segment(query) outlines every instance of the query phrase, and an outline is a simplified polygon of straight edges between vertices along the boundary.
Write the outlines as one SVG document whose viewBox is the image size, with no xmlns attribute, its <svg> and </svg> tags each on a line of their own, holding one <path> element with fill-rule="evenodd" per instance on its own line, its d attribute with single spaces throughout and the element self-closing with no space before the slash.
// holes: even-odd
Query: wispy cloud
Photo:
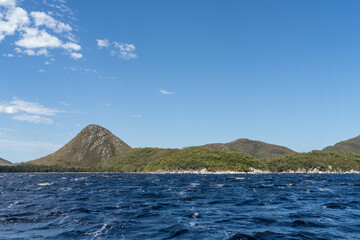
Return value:
<svg viewBox="0 0 360 240">
<path fill-rule="evenodd" d="M 26 121 L 32 123 L 52 124 L 53 120 L 47 117 L 42 116 L 54 116 L 62 111 L 52 108 L 48 108 L 41 105 L 40 103 L 24 101 L 20 99 L 15 98 L 9 102 L 0 102 L 0 114 L 11 114 L 13 119 L 21 121 Z"/>
<path fill-rule="evenodd" d="M 69 106 L 71 105 L 65 101 L 60 101 L 59 104 L 63 105 L 68 107 Z"/>
<path fill-rule="evenodd" d="M 22 141 L 10 139 L 1 139 L 0 137 L 0 148 L 13 151 L 31 152 L 44 151 L 53 151 L 61 147 L 61 145 L 56 144 L 48 142 L 38 141 Z"/>
<path fill-rule="evenodd" d="M 10 53 L 6 54 L 2 54 L 3 57 L 14 57 L 14 55 Z"/>
<path fill-rule="evenodd" d="M 15 52 L 18 53 L 22 53 L 29 56 L 40 56 L 42 55 L 47 56 L 49 55 L 48 50 L 44 48 L 39 50 L 37 50 L 27 49 L 23 50 L 19 48 L 15 48 Z"/>
<path fill-rule="evenodd" d="M 122 59 L 128 60 L 137 58 L 138 56 L 136 52 L 136 48 L 134 44 L 124 43 L 120 43 L 116 41 L 112 42 L 111 42 L 107 39 L 97 39 L 97 44 L 100 49 L 103 48 L 109 48 L 110 50 L 110 55 L 113 56 L 117 56 Z"/>
<path fill-rule="evenodd" d="M 15 38 L 9 38 L 11 39 L 15 39 L 14 43 L 10 43 L 16 45 L 15 52 L 19 54 L 23 54 L 31 56 L 49 56 L 49 49 L 59 48 L 65 50 L 71 58 L 78 59 L 83 57 L 81 53 L 77 53 L 82 49 L 80 45 L 76 43 L 74 36 L 71 32 L 73 29 L 69 23 L 65 23 L 56 19 L 52 16 L 53 12 L 33 11 L 29 12 L 25 9 L 18 6 L 22 1 L 10 0 L 0 0 L 0 43 L 5 40 L 7 36 L 15 36 Z M 72 11 L 65 11 L 66 7 L 62 2 L 56 9 L 64 14 L 67 12 L 68 14 Z"/>
<path fill-rule="evenodd" d="M 84 67 L 85 68 L 78 66 L 74 65 L 69 67 L 64 67 L 64 69 L 73 71 L 76 72 L 74 71 L 83 72 L 92 73 L 99 74 L 99 72 L 97 70 Z"/>
<path fill-rule="evenodd" d="M 20 114 L 16 115 L 15 115 L 11 118 L 13 119 L 21 121 L 26 121 L 32 123 L 50 124 L 54 123 L 53 122 L 53 120 L 49 119 L 49 118 L 36 115 Z"/>
<path fill-rule="evenodd" d="M 11 132 L 15 130 L 8 128 L 7 128 L 0 128 L 0 132 L 1 131 Z"/>
<path fill-rule="evenodd" d="M 168 95 L 175 94 L 175 92 L 171 92 L 163 89 L 160 89 L 159 92 L 160 93 L 164 95 Z"/>
<path fill-rule="evenodd" d="M 140 114 L 135 114 L 131 116 L 134 118 L 140 118 L 144 117 Z"/>
<path fill-rule="evenodd" d="M 135 51 L 136 49 L 136 47 L 132 44 L 122 43 L 114 42 L 116 48 L 118 49 L 117 54 L 120 58 L 125 59 L 134 59 L 138 57 Z"/>
</svg>

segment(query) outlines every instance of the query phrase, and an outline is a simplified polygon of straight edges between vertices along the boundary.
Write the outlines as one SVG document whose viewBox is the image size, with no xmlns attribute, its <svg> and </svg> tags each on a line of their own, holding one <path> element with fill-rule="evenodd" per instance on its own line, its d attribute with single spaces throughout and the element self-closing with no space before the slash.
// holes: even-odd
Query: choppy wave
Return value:
<svg viewBox="0 0 360 240">
<path fill-rule="evenodd" d="M 293 175 L 289 174 L 273 175 L 177 175 L 93 174 L 0 174 L 0 239 L 161 239 L 357 239 L 360 226 L 357 220 L 360 216 L 360 175 Z"/>
</svg>

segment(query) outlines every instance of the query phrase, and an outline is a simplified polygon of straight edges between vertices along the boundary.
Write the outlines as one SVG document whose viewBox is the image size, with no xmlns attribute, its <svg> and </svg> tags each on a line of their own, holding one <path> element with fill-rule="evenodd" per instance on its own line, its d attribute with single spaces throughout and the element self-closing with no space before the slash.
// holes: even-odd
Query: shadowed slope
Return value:
<svg viewBox="0 0 360 240">
<path fill-rule="evenodd" d="M 239 139 L 229 143 L 219 143 L 209 144 L 202 146 L 205 148 L 219 150 L 224 150 L 250 154 L 251 155 L 256 158 L 272 158 L 280 155 L 287 154 L 291 154 L 296 152 L 286 147 L 277 145 L 270 144 L 263 142 L 259 141 L 255 141 L 247 139 Z"/>
<path fill-rule="evenodd" d="M 332 152 L 347 152 L 356 153 L 360 153 L 360 136 L 357 136 L 357 137 L 349 139 L 349 140 L 342 141 L 332 146 L 329 146 L 323 149 L 323 151 Z"/>
<path fill-rule="evenodd" d="M 111 133 L 110 131 L 97 125 L 90 125 L 86 127 L 75 137 L 71 141 L 54 153 L 44 157 L 28 162 L 27 163 L 50 166 L 51 165 L 56 165 L 70 167 L 95 167 L 102 161 L 108 158 L 126 153 L 132 149 L 131 147 Z"/>
<path fill-rule="evenodd" d="M 4 166 L 11 165 L 13 164 L 11 162 L 6 160 L 2 158 L 0 158 L 0 166 Z"/>
</svg>

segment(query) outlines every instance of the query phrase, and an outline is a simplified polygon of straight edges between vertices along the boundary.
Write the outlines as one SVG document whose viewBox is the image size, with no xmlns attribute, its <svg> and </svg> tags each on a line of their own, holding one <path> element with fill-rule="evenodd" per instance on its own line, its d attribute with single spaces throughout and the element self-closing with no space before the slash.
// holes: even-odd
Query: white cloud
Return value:
<svg viewBox="0 0 360 240">
<path fill-rule="evenodd" d="M 22 49 L 17 48 L 14 50 L 18 53 L 23 53 L 30 56 L 39 56 L 41 55 L 48 56 L 49 54 L 47 49 L 41 49 L 37 51 L 30 49 L 20 50 Z"/>
<path fill-rule="evenodd" d="M 101 40 L 102 39 L 96 39 L 98 47 L 100 48 L 105 47 L 109 47 L 110 43 L 109 44 L 109 40 L 105 39 Z"/>
<path fill-rule="evenodd" d="M 14 55 L 10 53 L 8 54 L 2 54 L 2 56 L 7 57 L 14 57 Z"/>
<path fill-rule="evenodd" d="M 0 0 L 0 6 L 9 7 L 15 7 L 15 2 L 16 4 L 15 0 Z"/>
<path fill-rule="evenodd" d="M 61 40 L 56 37 L 52 35 L 51 35 L 44 30 L 40 30 L 36 28 L 25 28 L 21 39 L 15 42 L 16 45 L 22 47 L 30 49 L 35 48 L 57 48 L 62 47 L 63 44 L 62 44 Z"/>
<path fill-rule="evenodd" d="M 135 114 L 131 116 L 134 118 L 140 118 L 144 117 L 140 114 Z"/>
<path fill-rule="evenodd" d="M 50 29 L 57 33 L 66 32 L 68 32 L 72 30 L 72 27 L 69 25 L 59 21 L 55 19 L 44 12 L 34 11 L 29 14 L 33 17 L 35 26 L 45 26 Z"/>
<path fill-rule="evenodd" d="M 114 42 L 115 46 L 116 47 L 120 49 L 122 51 L 131 52 L 136 50 L 135 46 L 132 44 L 126 44 L 122 43 Z"/>
<path fill-rule="evenodd" d="M 9 102 L 0 102 L 0 114 L 13 114 L 12 119 L 21 121 L 25 121 L 33 123 L 52 124 L 53 120 L 47 117 L 42 116 L 54 116 L 61 111 L 51 108 L 47 108 L 41 105 L 40 103 L 28 102 L 15 98 Z"/>
<path fill-rule="evenodd" d="M 111 45 L 110 51 L 110 55 L 113 56 L 117 56 L 120 58 L 128 60 L 137 58 L 138 56 L 136 52 L 136 48 L 134 44 L 123 43 L 119 43 L 115 41 L 111 44 L 108 39 L 100 40 L 102 39 L 98 39 L 96 40 L 99 48 L 108 47 L 110 47 Z"/>
<path fill-rule="evenodd" d="M 47 108 L 38 103 L 24 101 L 20 99 L 15 98 L 15 99 L 9 102 L 0 102 L 0 114 L 10 114 L 23 113 L 40 115 L 53 116 L 60 112 L 59 110 L 50 108 Z"/>
<path fill-rule="evenodd" d="M 74 53 L 70 53 L 71 58 L 76 59 L 80 59 L 84 56 L 80 53 L 76 53 L 72 52 Z"/>
<path fill-rule="evenodd" d="M 36 115 L 20 114 L 22 115 L 15 115 L 11 118 L 13 119 L 21 121 L 26 121 L 32 123 L 50 124 L 54 123 L 52 122 L 54 121 L 48 118 Z"/>
<path fill-rule="evenodd" d="M 166 95 L 175 94 L 175 92 L 165 91 L 167 90 L 162 89 L 158 91 L 161 92 L 159 93 Z"/>
<path fill-rule="evenodd" d="M 27 13 L 24 9 L 17 7 L 9 7 L 7 11 L 1 14 L 4 16 L 0 19 L 0 41 L 4 39 L 6 35 L 12 35 L 21 28 L 28 24 L 29 22 L 29 18 Z"/>
<path fill-rule="evenodd" d="M 138 57 L 136 53 L 135 52 L 136 48 L 133 44 L 129 44 L 123 43 L 114 42 L 115 46 L 115 47 L 119 49 L 118 56 L 123 59 L 134 59 Z"/>
<path fill-rule="evenodd" d="M 43 69 L 39 69 L 38 72 L 44 73 L 46 71 Z"/>
<path fill-rule="evenodd" d="M 0 21 L 0 43 L 4 40 L 6 36 L 18 34 L 14 43 L 18 47 L 13 50 L 17 53 L 23 53 L 32 56 L 49 55 L 48 49 L 61 48 L 68 51 L 70 57 L 74 59 L 82 58 L 82 54 L 77 52 L 81 50 L 81 46 L 76 43 L 74 35 L 71 33 L 72 27 L 68 24 L 61 21 L 57 20 L 52 16 L 50 16 L 51 12 L 32 11 L 29 15 L 25 9 L 16 6 L 16 0 L 0 0 Z M 72 14 L 71 10 L 62 3 L 60 2 L 55 2 L 52 7 L 53 7 L 65 14 Z M 40 48 L 42 49 L 39 52 L 29 51 Z M 56 16 L 64 18 L 62 14 Z"/>
<path fill-rule="evenodd" d="M 112 105 L 109 103 L 105 103 L 106 106 L 109 107 Z"/>
<path fill-rule="evenodd" d="M 62 48 L 63 48 L 70 51 L 72 50 L 76 51 L 80 51 L 81 50 L 81 46 L 72 42 L 68 42 L 64 44 L 62 44 Z"/>
</svg>

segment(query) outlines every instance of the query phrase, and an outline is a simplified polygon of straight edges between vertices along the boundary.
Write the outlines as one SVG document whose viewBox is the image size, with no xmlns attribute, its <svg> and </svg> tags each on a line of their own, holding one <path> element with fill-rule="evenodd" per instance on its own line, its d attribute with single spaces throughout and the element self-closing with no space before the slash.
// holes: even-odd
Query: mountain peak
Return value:
<svg viewBox="0 0 360 240">
<path fill-rule="evenodd" d="M 203 147 L 211 149 L 220 150 L 235 151 L 233 152 L 247 153 L 257 158 L 272 158 L 280 155 L 287 154 L 295 153 L 294 151 L 286 147 L 267 143 L 259 141 L 252 140 L 244 138 L 241 138 L 228 143 L 217 143 L 204 145 Z"/>
<path fill-rule="evenodd" d="M 105 128 L 99 125 L 94 124 L 90 124 L 88 125 L 81 130 L 82 131 L 87 131 L 98 130 L 102 129 L 100 130 L 105 130 L 110 131 Z"/>
<path fill-rule="evenodd" d="M 107 129 L 97 125 L 91 124 L 82 129 L 73 139 L 60 149 L 54 153 L 39 159 L 30 162 L 34 164 L 45 165 L 57 165 L 73 167 L 94 167 L 104 160 L 111 157 L 123 154 L 133 149 L 120 139 L 114 135 Z"/>
</svg>

